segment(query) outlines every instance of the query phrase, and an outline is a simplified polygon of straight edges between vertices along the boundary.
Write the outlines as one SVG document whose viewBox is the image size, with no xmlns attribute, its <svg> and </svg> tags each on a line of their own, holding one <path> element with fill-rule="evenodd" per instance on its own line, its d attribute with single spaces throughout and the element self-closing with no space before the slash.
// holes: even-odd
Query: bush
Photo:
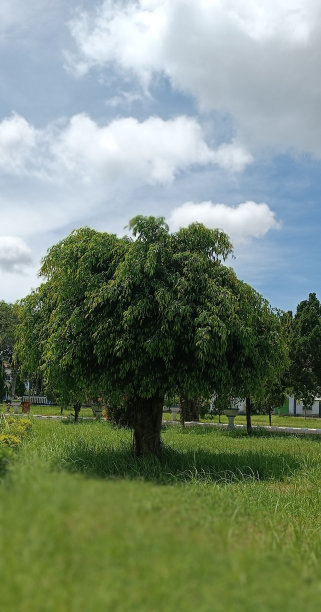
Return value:
<svg viewBox="0 0 321 612">
<path fill-rule="evenodd" d="M 5 433 L 0 435 L 0 446 L 6 446 L 12 450 L 16 450 L 21 443 L 21 439 L 15 435 L 11 433 Z"/>
<path fill-rule="evenodd" d="M 0 428 L 3 432 L 4 430 L 8 433 L 12 433 L 16 435 L 21 438 L 25 436 L 28 431 L 32 428 L 32 424 L 30 420 L 23 418 L 18 419 L 14 417 L 8 417 L 1 420 Z"/>
</svg>

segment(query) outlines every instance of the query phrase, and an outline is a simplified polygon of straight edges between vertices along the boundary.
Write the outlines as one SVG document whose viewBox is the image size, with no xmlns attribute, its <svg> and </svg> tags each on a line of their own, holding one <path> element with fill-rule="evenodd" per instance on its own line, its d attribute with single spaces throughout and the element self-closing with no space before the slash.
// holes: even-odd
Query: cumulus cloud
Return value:
<svg viewBox="0 0 321 612">
<path fill-rule="evenodd" d="M 31 250 L 25 242 L 21 238 L 13 236 L 0 236 L 0 270 L 7 272 L 21 273 L 32 264 Z"/>
<path fill-rule="evenodd" d="M 80 77 L 93 67 L 104 68 L 112 63 L 129 75 L 135 75 L 144 89 L 148 88 L 155 74 L 165 75 L 176 89 L 189 93 L 197 99 L 200 107 L 230 113 L 235 122 L 239 138 L 250 147 L 276 147 L 283 150 L 295 149 L 321 156 L 319 110 L 321 102 L 321 88 L 319 74 L 321 47 L 320 31 L 321 7 L 319 0 L 268 0 L 241 2 L 237 0 L 197 0 L 128 0 L 125 4 L 111 0 L 105 0 L 92 10 L 79 13 L 70 24 L 70 30 L 76 44 L 76 53 L 67 57 L 68 68 Z"/>
<path fill-rule="evenodd" d="M 134 186 L 138 184 L 162 184 L 171 182 L 178 173 L 195 165 L 204 166 L 210 164 L 215 164 L 232 171 L 238 171 L 251 162 L 251 155 L 238 143 L 229 143 L 212 150 L 206 142 L 202 128 L 197 121 L 190 117 L 182 116 L 169 120 L 153 117 L 141 122 L 132 117 L 115 119 L 106 125 L 100 126 L 86 114 L 74 115 L 66 124 L 58 124 L 49 126 L 43 130 L 37 130 L 18 114 L 0 121 L 0 174 L 26 174 L 60 182 L 76 178 L 85 184 L 101 183 L 105 187 L 118 181 L 128 180 Z"/>
<path fill-rule="evenodd" d="M 5 173 L 14 174 L 21 174 L 27 172 L 27 165 L 32 155 L 36 145 L 36 129 L 28 123 L 23 117 L 13 114 L 12 116 L 4 119 L 0 124 L 0 170 Z"/>
<path fill-rule="evenodd" d="M 208 227 L 221 229 L 229 235 L 233 244 L 235 245 L 249 242 L 252 238 L 261 238 L 272 229 L 280 229 L 280 224 L 275 218 L 275 214 L 266 203 L 258 203 L 251 201 L 244 202 L 235 207 L 229 206 L 225 204 L 216 204 L 209 201 L 199 203 L 187 202 L 173 210 L 169 218 L 169 223 L 173 229 L 188 225 L 194 222 L 204 223 Z"/>
</svg>

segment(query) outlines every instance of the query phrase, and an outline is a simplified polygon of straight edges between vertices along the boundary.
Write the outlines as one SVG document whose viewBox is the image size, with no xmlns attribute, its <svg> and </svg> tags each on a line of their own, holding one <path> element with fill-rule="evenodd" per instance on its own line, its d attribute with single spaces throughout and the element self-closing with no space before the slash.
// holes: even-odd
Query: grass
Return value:
<svg viewBox="0 0 321 612">
<path fill-rule="evenodd" d="M 30 409 L 30 415 L 58 416 L 60 416 L 60 406 L 50 405 L 37 405 L 31 404 Z M 93 413 L 91 408 L 82 408 L 80 412 L 80 417 L 93 417 Z M 73 407 L 69 407 L 63 410 L 63 416 L 70 416 L 74 414 Z M 0 414 L 7 412 L 7 404 L 0 404 Z M 13 407 L 11 407 L 10 411 L 11 415 L 14 412 Z M 21 409 L 19 406 L 19 413 L 21 413 Z"/>
<path fill-rule="evenodd" d="M 0 538 L 3 551 L 0 560 L 0 573 L 2 580 L 1 609 L 5 612 L 113 611 L 117 612 L 148 611 L 251 611 L 319 609 L 321 590 L 321 518 L 320 514 L 321 488 L 320 440 L 315 438 L 304 439 L 259 432 L 250 439 L 242 431 L 232 432 L 168 427 L 163 431 L 164 451 L 161 460 L 151 458 L 135 459 L 130 452 L 131 436 L 130 431 L 114 429 L 106 422 L 83 421 L 77 425 L 35 420 L 31 434 L 23 444 L 0 488 Z"/>
<path fill-rule="evenodd" d="M 272 426 L 289 427 L 296 427 L 321 428 L 321 418 L 285 416 L 272 415 Z M 30 410 L 30 415 L 60 416 L 60 406 L 53 406 L 31 405 Z M 254 425 L 269 426 L 269 420 L 268 415 L 254 415 L 252 417 L 252 424 Z M 92 408 L 82 408 L 80 412 L 80 417 L 89 417 L 93 418 Z M 211 423 L 219 423 L 218 416 L 214 415 L 212 419 L 207 415 L 200 421 Z M 243 415 L 238 415 L 235 421 L 235 424 L 246 424 L 246 417 Z M 71 408 L 64 409 L 63 416 L 73 416 L 73 409 Z M 172 419 L 172 413 L 163 413 L 163 420 L 167 421 Z M 0 414 L 6 412 L 7 409 L 6 404 L 0 404 Z M 225 415 L 221 415 L 221 423 L 227 424 L 228 420 Z M 13 413 L 13 408 L 11 408 L 11 413 Z M 20 408 L 18 412 L 22 412 Z"/>
<path fill-rule="evenodd" d="M 292 416 L 284 415 L 286 416 L 272 415 L 272 426 L 287 427 L 319 428 L 321 428 L 321 418 L 311 417 Z M 269 425 L 269 419 L 268 415 L 260 415 L 252 414 L 252 425 L 267 426 Z M 208 414 L 200 421 L 211 423 L 219 423 L 218 415 L 214 415 L 211 419 Z M 238 415 L 235 420 L 235 424 L 246 424 L 246 419 L 245 415 Z M 228 424 L 228 419 L 225 415 L 221 415 L 221 423 Z M 164 420 L 171 420 L 171 413 L 164 413 Z"/>
</svg>

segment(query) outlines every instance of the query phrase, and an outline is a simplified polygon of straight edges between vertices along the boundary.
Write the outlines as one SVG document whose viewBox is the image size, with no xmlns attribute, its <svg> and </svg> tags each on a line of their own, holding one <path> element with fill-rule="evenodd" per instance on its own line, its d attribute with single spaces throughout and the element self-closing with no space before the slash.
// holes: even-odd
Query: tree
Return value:
<svg viewBox="0 0 321 612">
<path fill-rule="evenodd" d="M 50 249 L 42 264 L 43 285 L 22 303 L 19 336 L 24 337 L 24 329 L 29 335 L 27 319 L 34 317 L 39 354 L 35 360 L 43 373 L 46 380 L 66 396 L 71 393 L 79 400 L 85 391 L 109 401 L 110 405 L 124 406 L 129 424 L 134 428 L 134 448 L 138 455 L 148 453 L 160 454 L 162 412 L 165 395 L 183 395 L 188 401 L 228 393 L 237 398 L 256 391 L 281 357 L 279 319 L 259 294 L 238 279 L 233 271 L 222 263 L 231 251 L 232 245 L 224 232 L 208 229 L 198 222 L 171 235 L 163 218 L 137 216 L 129 224 L 135 239 L 121 238 L 85 228 L 78 230 Z M 26 357 L 26 344 L 24 339 L 19 341 L 18 352 Z"/>
<path fill-rule="evenodd" d="M 310 408 L 314 402 L 315 396 L 319 394 L 321 389 L 321 305 L 315 293 L 310 293 L 308 300 L 303 301 L 298 305 L 297 310 L 292 323 L 292 332 L 290 338 L 290 353 L 291 363 L 289 371 L 290 385 L 295 397 L 301 400 L 305 408 Z"/>
<path fill-rule="evenodd" d="M 269 425 L 272 426 L 272 414 L 275 409 L 283 405 L 286 398 L 286 384 L 284 378 L 280 377 L 281 378 L 268 379 L 266 380 L 263 388 L 262 389 L 261 397 L 255 398 L 254 402 L 255 408 L 259 413 L 268 414 L 269 416 Z"/>
<path fill-rule="evenodd" d="M 4 397 L 6 393 L 5 377 L 5 373 L 1 361 L 0 363 L 0 402 L 2 403 Z"/>
<path fill-rule="evenodd" d="M 20 370 L 17 371 L 16 379 L 15 390 L 15 394 L 18 396 L 22 396 L 25 394 L 26 390 L 26 386 L 22 376 Z"/>
<path fill-rule="evenodd" d="M 16 322 L 15 310 L 13 305 L 9 304 L 4 301 L 0 301 L 0 359 L 10 362 L 12 361 L 12 359 L 14 348 L 14 338 Z"/>
</svg>

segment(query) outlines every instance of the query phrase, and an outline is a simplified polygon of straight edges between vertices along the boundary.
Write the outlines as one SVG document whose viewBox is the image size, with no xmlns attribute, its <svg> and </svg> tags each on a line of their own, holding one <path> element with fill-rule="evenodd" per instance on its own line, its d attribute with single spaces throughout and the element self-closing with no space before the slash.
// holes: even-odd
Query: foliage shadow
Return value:
<svg viewBox="0 0 321 612">
<path fill-rule="evenodd" d="M 113 447 L 95 448 L 83 441 L 74 441 L 69 445 L 65 445 L 62 454 L 56 458 L 54 467 L 71 472 L 77 472 L 92 477 L 115 479 L 137 479 L 162 484 L 172 484 L 198 482 L 224 484 L 231 484 L 243 481 L 252 481 L 281 480 L 292 475 L 302 467 L 300 460 L 291 454 L 281 453 L 266 453 L 262 451 L 227 452 L 210 452 L 202 449 L 180 452 L 169 447 L 164 447 L 161 457 L 149 456 L 137 458 L 132 453 L 128 446 L 115 449 Z"/>
</svg>

